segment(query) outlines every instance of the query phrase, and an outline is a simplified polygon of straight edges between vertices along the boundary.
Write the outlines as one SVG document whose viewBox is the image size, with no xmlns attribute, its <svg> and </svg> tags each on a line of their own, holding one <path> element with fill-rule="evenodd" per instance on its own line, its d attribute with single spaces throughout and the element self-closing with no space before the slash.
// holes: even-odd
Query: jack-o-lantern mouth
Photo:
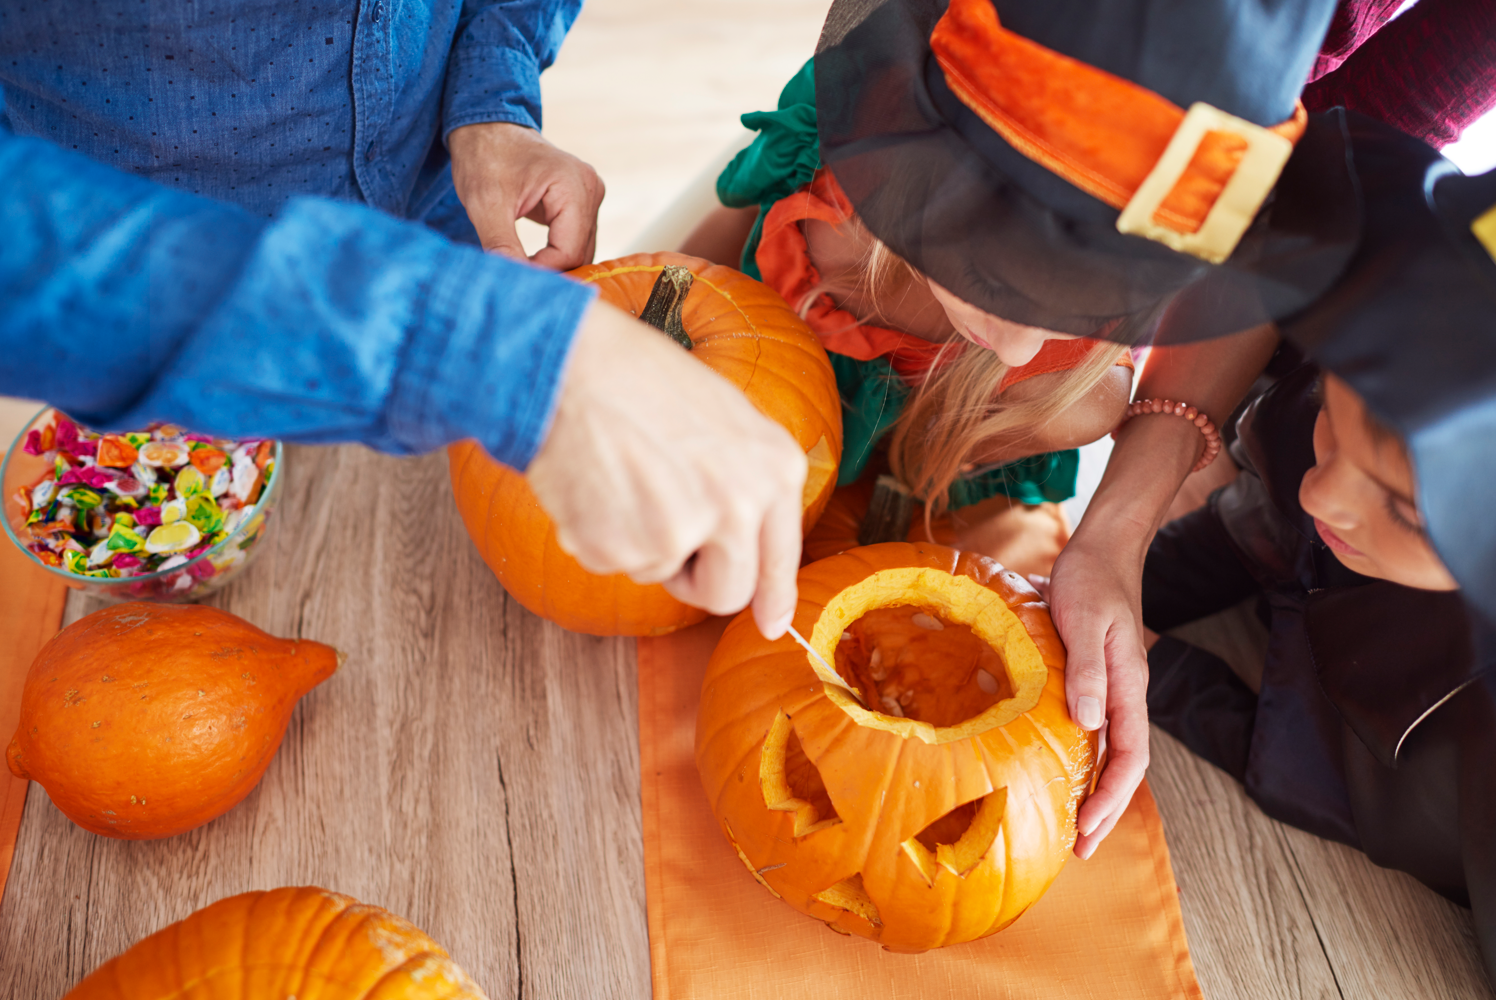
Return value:
<svg viewBox="0 0 1496 1000">
<path fill-rule="evenodd" d="M 818 619 L 809 642 L 837 670 L 833 676 L 811 661 L 826 686 L 827 696 L 860 724 L 936 744 L 967 738 L 1006 724 L 1036 705 L 1049 675 L 1040 652 L 1015 614 L 1000 597 L 970 578 L 921 568 L 882 570 L 835 595 Z"/>
</svg>

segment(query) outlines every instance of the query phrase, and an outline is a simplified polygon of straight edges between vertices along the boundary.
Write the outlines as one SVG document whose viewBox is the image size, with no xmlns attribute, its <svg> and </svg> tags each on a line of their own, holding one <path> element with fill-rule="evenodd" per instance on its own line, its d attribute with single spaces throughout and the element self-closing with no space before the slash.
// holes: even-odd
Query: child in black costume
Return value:
<svg viewBox="0 0 1496 1000">
<path fill-rule="evenodd" d="M 1471 907 L 1487 966 L 1496 974 L 1496 588 L 1496 535 L 1490 515 L 1496 500 L 1496 174 L 1467 179 L 1420 144 L 1352 119 L 1367 220 L 1362 248 L 1337 288 L 1283 331 L 1325 368 L 1306 362 L 1290 371 L 1244 410 L 1231 451 L 1242 472 L 1204 507 L 1164 526 L 1150 548 L 1143 580 L 1142 614 L 1148 630 L 1163 632 L 1255 597 L 1270 634 L 1258 692 L 1254 692 L 1221 658 L 1172 636 L 1150 636 L 1150 719 L 1243 783 L 1249 795 L 1272 817 L 1361 849 L 1376 863 L 1408 872 L 1450 899 Z"/>
</svg>

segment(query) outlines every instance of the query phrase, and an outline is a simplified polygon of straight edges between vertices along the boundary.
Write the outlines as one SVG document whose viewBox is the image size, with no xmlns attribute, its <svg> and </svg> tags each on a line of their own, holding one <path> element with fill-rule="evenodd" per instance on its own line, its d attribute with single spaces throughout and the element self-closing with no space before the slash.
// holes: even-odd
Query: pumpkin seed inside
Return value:
<svg viewBox="0 0 1496 1000">
<path fill-rule="evenodd" d="M 921 607 L 893 606 L 873 609 L 847 627 L 835 649 L 835 669 L 862 695 L 864 703 L 890 716 L 926 722 L 937 727 L 955 726 L 979 715 L 995 704 L 1012 696 L 1012 685 L 1002 655 L 965 625 L 948 621 Z"/>
</svg>

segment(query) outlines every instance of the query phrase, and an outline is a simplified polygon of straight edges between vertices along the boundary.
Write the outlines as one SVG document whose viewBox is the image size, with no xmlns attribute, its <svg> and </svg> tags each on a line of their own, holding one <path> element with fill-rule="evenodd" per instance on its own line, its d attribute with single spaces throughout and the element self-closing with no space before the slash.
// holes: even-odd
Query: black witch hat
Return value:
<svg viewBox="0 0 1496 1000">
<path fill-rule="evenodd" d="M 1356 390 L 1375 416 L 1406 439 L 1416 471 L 1419 507 L 1436 550 L 1461 586 L 1465 599 L 1496 626 L 1496 370 L 1496 171 L 1470 178 L 1426 145 L 1378 122 L 1353 114 L 1348 119 L 1358 180 L 1364 193 L 1365 227 L 1362 244 L 1339 281 L 1318 303 L 1283 326 L 1283 333 Z"/>
<path fill-rule="evenodd" d="M 1160 340 L 1188 340 L 1236 331 L 1300 310 L 1335 282 L 1359 237 L 1359 203 L 1349 164 L 1342 111 L 1305 118 L 1297 99 L 1335 6 L 1334 0 L 838 0 L 832 6 L 816 56 L 816 91 L 822 156 L 868 229 L 903 258 L 965 301 L 1017 322 L 1068 333 L 1137 341 L 1169 310 Z"/>
</svg>

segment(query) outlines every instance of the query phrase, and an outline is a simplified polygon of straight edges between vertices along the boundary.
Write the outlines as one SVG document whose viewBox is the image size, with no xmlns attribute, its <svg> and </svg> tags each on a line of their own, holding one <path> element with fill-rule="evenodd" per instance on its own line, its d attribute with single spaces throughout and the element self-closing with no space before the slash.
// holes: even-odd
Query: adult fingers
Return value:
<svg viewBox="0 0 1496 1000">
<path fill-rule="evenodd" d="M 536 265 L 556 270 L 570 270 L 591 262 L 594 254 L 596 231 L 596 215 L 574 204 L 567 204 L 550 222 L 548 228 L 548 244 L 529 258 Z"/>
<path fill-rule="evenodd" d="M 483 250 L 518 259 L 525 259 L 526 255 L 518 234 L 515 220 L 508 212 L 498 211 L 490 211 L 480 215 L 484 223 L 479 235 Z"/>
<path fill-rule="evenodd" d="M 591 262 L 595 252 L 598 209 L 603 196 L 602 183 L 594 176 L 584 175 L 550 186 L 532 218 L 548 226 L 548 243 L 529 259 L 537 265 L 560 270 L 569 270 Z"/>
<path fill-rule="evenodd" d="M 697 551 L 678 574 L 665 582 L 665 589 L 678 600 L 717 615 L 732 614 L 747 605 L 752 596 L 758 571 L 757 546 L 744 545 L 741 537 L 726 541 L 712 541 Z"/>
<path fill-rule="evenodd" d="M 791 624 L 797 603 L 797 588 L 796 579 L 801 548 L 801 511 L 798 497 L 781 497 L 769 510 L 760 533 L 758 581 L 752 604 L 755 621 L 762 635 L 771 640 L 779 638 Z"/>
</svg>

